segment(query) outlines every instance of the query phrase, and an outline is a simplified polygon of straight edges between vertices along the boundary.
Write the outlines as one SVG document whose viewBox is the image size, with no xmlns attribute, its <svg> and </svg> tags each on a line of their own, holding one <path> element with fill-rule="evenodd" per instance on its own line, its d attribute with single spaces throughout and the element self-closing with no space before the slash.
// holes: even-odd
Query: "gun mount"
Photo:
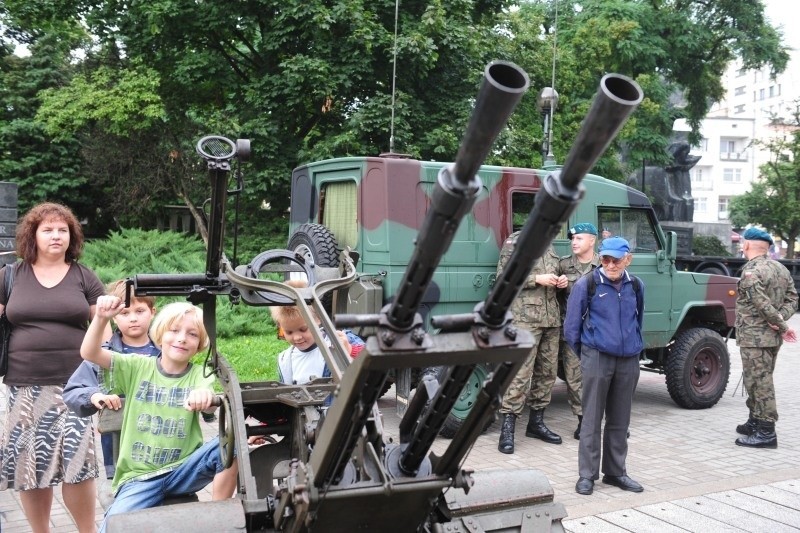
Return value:
<svg viewBox="0 0 800 533">
<path fill-rule="evenodd" d="M 212 340 L 213 366 L 225 391 L 219 420 L 221 453 L 228 464 L 238 456 L 239 496 L 226 502 L 184 504 L 114 516 L 109 519 L 108 531 L 123 531 L 146 524 L 180 523 L 183 529 L 270 531 L 490 531 L 560 530 L 565 507 L 553 501 L 553 493 L 544 475 L 532 469 L 472 473 L 461 468 L 467 455 L 487 423 L 492 420 L 505 391 L 533 345 L 531 334 L 513 327 L 508 309 L 535 261 L 582 196 L 580 182 L 641 99 L 641 90 L 634 82 L 621 76 L 606 76 L 576 145 L 561 173 L 551 175 L 523 230 L 526 246 L 517 247 L 506 274 L 487 298 L 471 314 L 435 317 L 441 333 L 432 336 L 423 329 L 418 304 L 462 217 L 470 210 L 481 186 L 476 172 L 529 83 L 526 73 L 514 64 L 499 61 L 488 64 L 476 106 L 455 164 L 442 170 L 412 258 L 396 298 L 376 315 L 338 315 L 335 326 L 371 326 L 376 332 L 356 359 L 350 360 L 334 334 L 328 347 L 323 332 L 335 329 L 320 300 L 328 293 L 354 282 L 355 267 L 348 251 L 342 253 L 341 269 L 336 277 L 288 250 L 263 252 L 248 265 L 232 268 L 221 250 L 229 161 L 239 155 L 239 146 L 222 137 L 206 137 L 197 148 L 208 163 L 212 192 L 209 250 L 205 275 L 136 275 L 129 282 L 135 294 L 180 294 L 204 305 L 204 318 Z M 240 383 L 233 368 L 216 350 L 214 314 L 216 297 L 223 294 L 252 306 L 296 305 L 309 325 L 313 309 L 322 326 L 311 330 L 333 376 L 299 386 L 272 382 Z M 441 383 L 428 378 L 418 389 L 400 423 L 398 442 L 386 439 L 376 403 L 391 369 L 440 365 L 449 370 Z M 492 369 L 468 418 L 441 455 L 430 449 L 462 387 L 476 366 L 488 364 Z M 258 277 L 263 272 L 288 273 L 302 271 L 310 281 L 306 289 Z M 273 436 L 275 443 L 250 449 L 247 436 L 262 434 Z M 263 423 L 259 426 L 246 425 L 248 415 Z M 208 143 L 221 149 L 209 156 Z"/>
</svg>

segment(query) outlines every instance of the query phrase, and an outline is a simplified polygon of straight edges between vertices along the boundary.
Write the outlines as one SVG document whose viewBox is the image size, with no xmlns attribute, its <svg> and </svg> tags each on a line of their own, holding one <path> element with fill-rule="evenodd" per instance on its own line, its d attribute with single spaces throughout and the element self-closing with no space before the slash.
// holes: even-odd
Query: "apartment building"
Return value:
<svg viewBox="0 0 800 533">
<path fill-rule="evenodd" d="M 800 52 L 794 51 L 790 62 L 785 72 L 772 79 L 768 67 L 758 70 L 744 70 L 739 60 L 732 63 L 723 79 L 723 83 L 726 88 L 726 97 L 714 105 L 701 126 L 702 141 L 692 149 L 692 154 L 703 156 L 697 165 L 690 171 L 692 179 L 692 193 L 695 200 L 694 222 L 727 222 L 730 199 L 749 190 L 751 182 L 759 176 L 759 167 L 768 161 L 769 153 L 760 146 L 753 144 L 754 140 L 765 141 L 772 137 L 785 135 L 787 131 L 784 123 L 792 118 L 790 113 L 800 102 Z M 673 128 L 678 132 L 689 131 L 686 121 L 678 120 Z"/>
</svg>

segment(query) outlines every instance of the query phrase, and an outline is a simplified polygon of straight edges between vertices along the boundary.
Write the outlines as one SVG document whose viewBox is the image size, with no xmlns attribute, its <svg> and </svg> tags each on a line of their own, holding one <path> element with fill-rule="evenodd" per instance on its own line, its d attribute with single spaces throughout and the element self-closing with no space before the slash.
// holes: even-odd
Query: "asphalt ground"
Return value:
<svg viewBox="0 0 800 533">
<path fill-rule="evenodd" d="M 736 446 L 735 426 L 747 419 L 747 410 L 741 383 L 741 363 L 738 348 L 730 341 L 731 372 L 727 390 L 716 406 L 703 410 L 686 410 L 675 405 L 668 394 L 664 375 L 642 372 L 634 400 L 627 466 L 629 475 L 644 485 L 644 493 L 630 493 L 597 481 L 593 495 L 584 496 L 576 494 L 578 441 L 571 438 L 577 421 L 567 405 L 565 384 L 559 380 L 554 387 L 552 402 L 545 412 L 547 426 L 564 437 L 560 446 L 524 437 L 525 417 L 518 421 L 515 453 L 507 456 L 498 452 L 499 422 L 478 439 L 464 466 L 473 470 L 495 469 L 536 468 L 547 477 L 555 493 L 555 499 L 566 507 L 569 516 L 562 522 L 566 531 L 800 531 L 800 343 L 783 345 L 774 372 L 780 419 L 777 425 L 779 449 L 752 449 Z M 4 533 L 29 531 L 16 491 L 0 491 L 0 527 Z M 76 531 L 57 487 L 50 520 L 53 532 Z M 379 402 L 387 435 L 396 438 L 398 418 L 395 414 L 395 402 L 390 392 Z M 217 433 L 217 423 L 202 423 L 208 438 Z M 447 440 L 439 438 L 434 445 L 435 452 L 447 447 Z M 103 509 L 98 499 L 95 510 L 99 525 Z M 800 332 L 800 314 L 789 321 Z M 4 416 L 5 397 L 0 399 L 0 417 Z M 199 494 L 201 500 L 211 499 L 206 489 Z"/>
</svg>

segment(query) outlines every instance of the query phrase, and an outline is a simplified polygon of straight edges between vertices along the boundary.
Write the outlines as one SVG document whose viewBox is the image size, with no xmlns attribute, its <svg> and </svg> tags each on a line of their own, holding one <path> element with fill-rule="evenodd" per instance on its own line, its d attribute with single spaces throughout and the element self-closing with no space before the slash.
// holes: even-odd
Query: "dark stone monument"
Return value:
<svg viewBox="0 0 800 533">
<path fill-rule="evenodd" d="M 0 265 L 16 262 L 15 247 L 16 226 L 18 217 L 18 184 L 9 182 L 0 182 Z"/>
<path fill-rule="evenodd" d="M 668 152 L 672 155 L 673 162 L 665 167 L 648 166 L 644 168 L 644 181 L 642 177 L 642 169 L 630 176 L 627 184 L 635 188 L 641 188 L 644 182 L 644 192 L 650 197 L 659 220 L 686 222 L 692 222 L 694 205 L 691 189 L 691 181 L 689 171 L 700 160 L 701 156 L 694 156 L 689 154 L 691 147 L 687 142 L 681 141 L 672 143 L 668 148 Z"/>
</svg>

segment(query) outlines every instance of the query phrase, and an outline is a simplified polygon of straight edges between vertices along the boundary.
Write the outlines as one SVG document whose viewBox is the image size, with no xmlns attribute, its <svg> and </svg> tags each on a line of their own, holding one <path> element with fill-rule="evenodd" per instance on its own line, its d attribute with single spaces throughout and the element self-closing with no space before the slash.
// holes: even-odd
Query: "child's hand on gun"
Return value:
<svg viewBox="0 0 800 533">
<path fill-rule="evenodd" d="M 216 397 L 215 391 L 208 389 L 193 389 L 189 394 L 184 404 L 185 408 L 190 411 L 210 411 Z"/>
<path fill-rule="evenodd" d="M 90 399 L 92 404 L 99 410 L 106 408 L 113 410 L 119 410 L 122 406 L 122 402 L 119 396 L 115 394 L 111 394 L 107 395 L 102 393 L 94 393 Z"/>
</svg>

